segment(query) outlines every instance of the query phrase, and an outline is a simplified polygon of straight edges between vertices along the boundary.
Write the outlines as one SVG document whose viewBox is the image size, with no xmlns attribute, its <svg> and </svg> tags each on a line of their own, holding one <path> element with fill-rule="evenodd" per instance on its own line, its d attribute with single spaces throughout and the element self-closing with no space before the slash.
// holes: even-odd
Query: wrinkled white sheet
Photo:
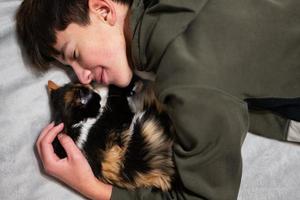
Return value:
<svg viewBox="0 0 300 200">
<path fill-rule="evenodd" d="M 17 0 L 0 0 L 0 116 L 0 200 L 47 200 L 84 199 L 84 198 L 46 175 L 40 170 L 39 161 L 35 153 L 35 142 L 42 128 L 49 122 L 50 118 L 47 92 L 46 87 L 47 80 L 51 79 L 59 83 L 63 83 L 69 80 L 63 71 L 58 69 L 53 69 L 44 74 L 36 74 L 30 69 L 23 59 L 15 36 L 14 21 L 13 17 L 16 9 L 21 1 Z M 246 138 L 242 151 L 244 161 L 242 182 L 238 200 L 295 200 L 300 199 L 300 145 L 295 144 L 278 142 L 249 134 Z"/>
</svg>

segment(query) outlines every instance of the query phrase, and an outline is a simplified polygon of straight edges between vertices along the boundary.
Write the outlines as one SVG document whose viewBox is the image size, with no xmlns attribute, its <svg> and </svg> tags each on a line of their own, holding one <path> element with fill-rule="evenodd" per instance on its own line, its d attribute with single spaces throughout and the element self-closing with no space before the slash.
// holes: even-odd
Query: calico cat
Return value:
<svg viewBox="0 0 300 200">
<path fill-rule="evenodd" d="M 103 182 L 129 189 L 134 189 L 138 187 L 153 187 L 166 191 L 170 189 L 174 174 L 174 165 L 172 159 L 172 136 L 173 129 L 168 116 L 163 107 L 155 97 L 151 82 L 145 81 L 135 77 L 127 88 L 119 88 L 115 86 L 106 86 L 98 85 L 93 87 L 89 85 L 75 84 L 69 83 L 61 87 L 49 80 L 48 87 L 53 117 L 56 124 L 63 122 L 65 126 L 64 133 L 67 133 L 81 150 L 87 159 L 92 169 L 95 176 Z M 53 143 L 55 151 L 60 157 L 66 157 L 65 152 L 56 138 Z"/>
</svg>

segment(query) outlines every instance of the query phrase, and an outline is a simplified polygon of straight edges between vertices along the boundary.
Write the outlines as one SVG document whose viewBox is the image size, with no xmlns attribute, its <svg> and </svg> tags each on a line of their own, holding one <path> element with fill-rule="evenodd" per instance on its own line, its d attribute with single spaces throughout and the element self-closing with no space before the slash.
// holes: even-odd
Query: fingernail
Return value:
<svg viewBox="0 0 300 200">
<path fill-rule="evenodd" d="M 64 136 L 62 134 L 58 134 L 57 138 L 58 136 L 58 139 L 60 139 Z"/>
</svg>

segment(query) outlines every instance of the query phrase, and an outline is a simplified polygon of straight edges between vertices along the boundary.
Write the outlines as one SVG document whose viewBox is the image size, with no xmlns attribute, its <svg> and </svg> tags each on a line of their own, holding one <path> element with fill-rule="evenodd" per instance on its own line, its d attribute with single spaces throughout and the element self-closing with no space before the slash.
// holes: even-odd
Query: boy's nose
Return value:
<svg viewBox="0 0 300 200">
<path fill-rule="evenodd" d="M 74 71 L 77 76 L 77 77 L 82 84 L 89 84 L 93 79 L 93 75 L 91 71 L 90 70 L 79 67 L 73 67 L 72 65 L 72 67 Z"/>
<path fill-rule="evenodd" d="M 79 74 L 77 76 L 79 80 L 82 84 L 88 84 L 93 80 L 93 76 L 91 71 L 87 70 L 83 69 L 85 70 L 81 70 L 83 71 Z"/>
</svg>

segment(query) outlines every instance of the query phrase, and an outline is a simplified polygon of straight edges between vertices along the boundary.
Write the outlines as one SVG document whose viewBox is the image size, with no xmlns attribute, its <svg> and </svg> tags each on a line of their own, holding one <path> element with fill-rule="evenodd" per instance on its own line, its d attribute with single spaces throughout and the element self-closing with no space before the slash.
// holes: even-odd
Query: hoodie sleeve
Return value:
<svg viewBox="0 0 300 200">
<path fill-rule="evenodd" d="M 241 151 L 241 146 L 248 128 L 248 116 L 247 107 L 245 103 L 227 94 L 217 90 L 192 86 L 182 86 L 169 88 L 160 93 L 160 100 L 164 102 L 175 126 L 176 133 L 175 137 L 174 152 L 174 159 L 178 175 L 178 186 L 171 191 L 166 193 L 150 189 L 139 189 L 132 192 L 114 187 L 112 195 L 112 199 L 179 199 L 236 199 L 238 192 L 240 183 L 242 166 Z"/>
<path fill-rule="evenodd" d="M 273 113 L 274 112 L 267 111 L 253 110 L 249 110 L 249 120 L 250 124 L 249 131 L 250 132 L 254 134 L 269 138 L 283 141 L 287 141 L 289 127 L 290 125 L 290 120 Z"/>
</svg>

